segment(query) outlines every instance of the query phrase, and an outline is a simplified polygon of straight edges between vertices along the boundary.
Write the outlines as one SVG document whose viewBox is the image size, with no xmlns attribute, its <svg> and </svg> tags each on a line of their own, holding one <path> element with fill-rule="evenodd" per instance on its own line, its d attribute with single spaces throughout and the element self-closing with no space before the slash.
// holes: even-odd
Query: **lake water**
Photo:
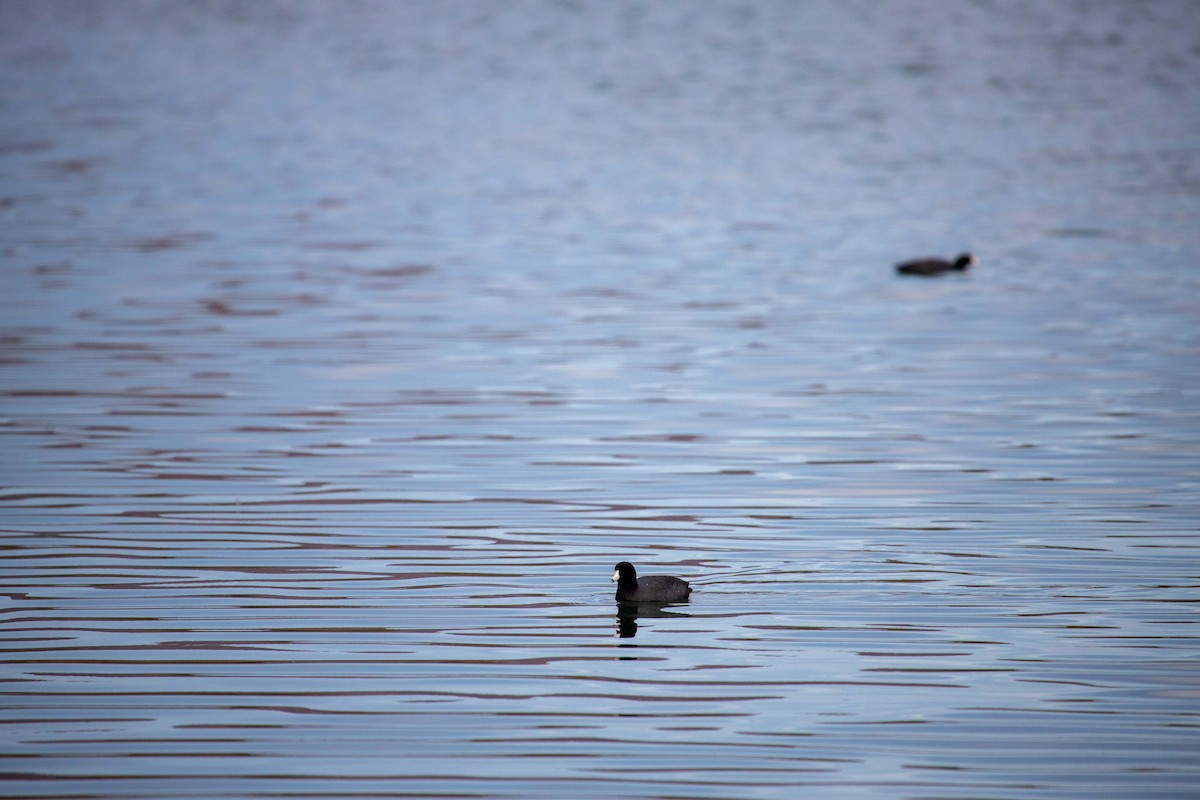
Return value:
<svg viewBox="0 0 1200 800">
<path fill-rule="evenodd" d="M 995 800 L 1197 798 L 1200 785 L 1200 13 L 1193 2 L 483 2 L 6 2 L 0 5 L 0 438 L 3 547 L 2 794 L 22 798 L 969 798 Z M 617 560 L 693 582 L 689 604 L 618 609 L 609 578 Z M 967 274 L 927 280 L 895 276 L 895 260 L 970 249 L 979 261 Z"/>
</svg>

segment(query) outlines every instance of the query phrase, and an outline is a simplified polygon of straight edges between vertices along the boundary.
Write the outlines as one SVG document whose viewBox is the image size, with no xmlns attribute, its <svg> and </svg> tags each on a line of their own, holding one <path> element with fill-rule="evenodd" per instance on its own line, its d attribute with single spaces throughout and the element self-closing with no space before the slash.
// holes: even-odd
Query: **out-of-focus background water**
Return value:
<svg viewBox="0 0 1200 800">
<path fill-rule="evenodd" d="M 0 484 L 4 556 L 0 731 L 4 796 L 31 798 L 469 797 L 482 798 L 1195 798 L 1200 792 L 1200 262 L 1200 7 L 1191 2 L 491 2 L 4 2 L 0 6 Z M 608 577 L 619 559 L 693 581 L 691 603 L 618 614 Z M 968 274 L 929 280 L 896 277 L 893 261 L 970 249 L 979 262 Z"/>
</svg>

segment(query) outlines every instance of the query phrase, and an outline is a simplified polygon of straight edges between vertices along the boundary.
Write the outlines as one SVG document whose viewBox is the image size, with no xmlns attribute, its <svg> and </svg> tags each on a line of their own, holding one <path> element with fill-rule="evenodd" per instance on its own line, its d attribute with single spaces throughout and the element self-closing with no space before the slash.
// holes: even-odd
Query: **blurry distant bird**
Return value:
<svg viewBox="0 0 1200 800">
<path fill-rule="evenodd" d="M 969 253 L 961 253 L 953 262 L 938 258 L 923 258 L 906 261 L 896 265 L 896 271 L 901 274 L 923 276 L 934 276 L 956 271 L 965 272 L 974 261 L 973 256 Z"/>
</svg>

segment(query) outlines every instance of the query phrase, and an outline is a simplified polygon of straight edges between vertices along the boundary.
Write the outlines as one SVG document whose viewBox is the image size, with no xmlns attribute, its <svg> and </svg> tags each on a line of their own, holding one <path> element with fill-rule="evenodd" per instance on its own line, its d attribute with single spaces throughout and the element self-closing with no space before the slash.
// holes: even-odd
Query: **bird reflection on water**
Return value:
<svg viewBox="0 0 1200 800">
<path fill-rule="evenodd" d="M 638 617 L 650 617 L 654 618 L 671 617 L 689 617 L 689 614 L 668 610 L 669 606 L 659 603 L 642 603 L 618 601 L 615 622 L 616 638 L 633 638 L 638 634 Z M 682 601 L 681 605 L 689 601 Z"/>
</svg>

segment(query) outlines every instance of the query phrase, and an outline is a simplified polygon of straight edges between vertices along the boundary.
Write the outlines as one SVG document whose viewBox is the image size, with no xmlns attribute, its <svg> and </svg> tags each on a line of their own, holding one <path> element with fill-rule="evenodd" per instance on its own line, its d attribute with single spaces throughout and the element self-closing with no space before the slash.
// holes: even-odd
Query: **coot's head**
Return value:
<svg viewBox="0 0 1200 800">
<path fill-rule="evenodd" d="M 974 259 L 971 253 L 961 253 L 956 259 L 953 265 L 956 270 L 965 270 L 974 263 Z"/>
<path fill-rule="evenodd" d="M 634 567 L 630 562 L 622 561 L 616 565 L 612 581 L 624 585 L 632 583 L 636 586 L 636 571 Z"/>
</svg>

